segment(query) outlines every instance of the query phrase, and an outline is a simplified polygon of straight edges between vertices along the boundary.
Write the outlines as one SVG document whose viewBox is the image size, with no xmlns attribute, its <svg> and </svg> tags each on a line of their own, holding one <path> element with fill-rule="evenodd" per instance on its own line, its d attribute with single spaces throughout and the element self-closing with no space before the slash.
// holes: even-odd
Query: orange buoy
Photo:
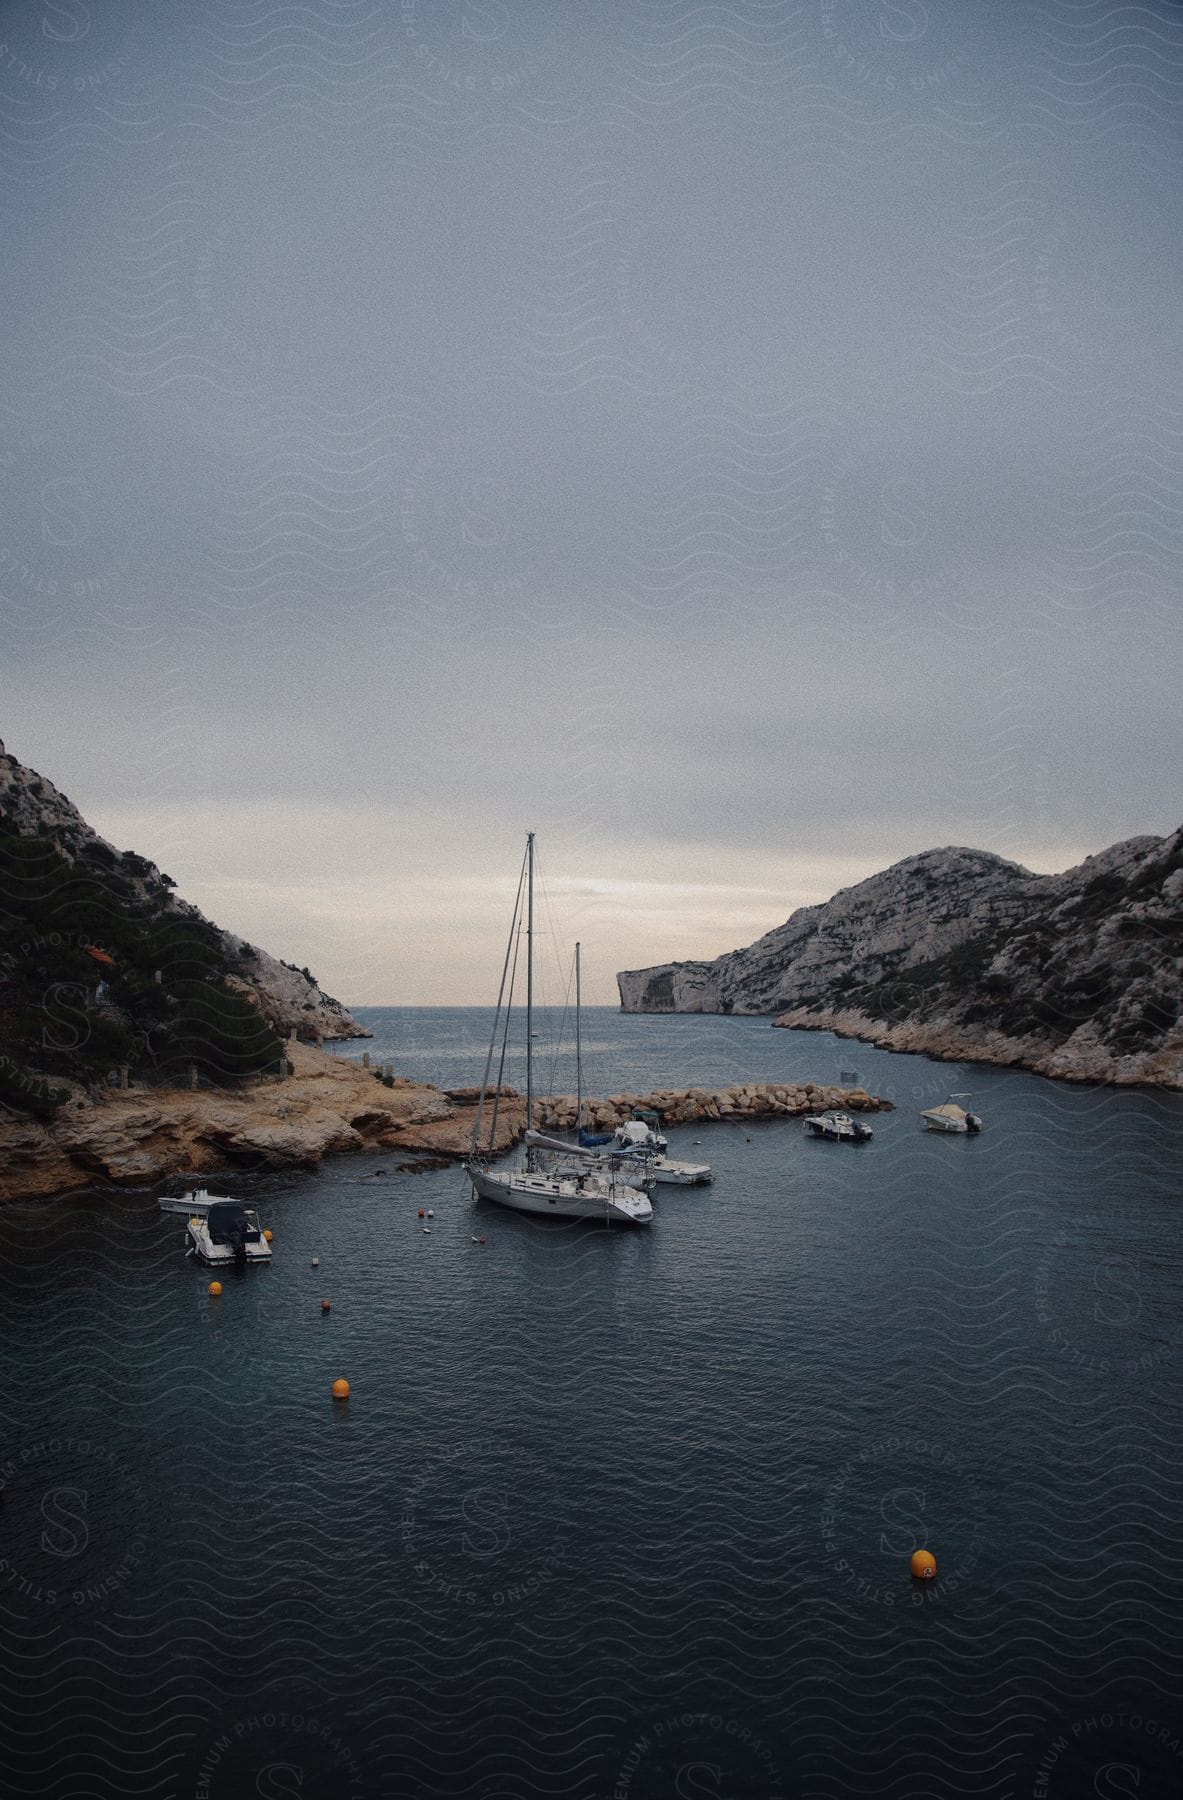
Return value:
<svg viewBox="0 0 1183 1800">
<path fill-rule="evenodd" d="M 269 1228 L 264 1228 L 262 1235 L 266 1242 L 271 1243 L 273 1239 L 273 1231 Z"/>
<path fill-rule="evenodd" d="M 347 1379 L 339 1378 L 332 1383 L 332 1396 L 335 1401 L 346 1401 L 350 1396 L 350 1385 Z"/>
<path fill-rule="evenodd" d="M 322 1313 L 327 1314 L 330 1310 L 330 1303 L 328 1299 L 322 1299 L 321 1304 L 321 1309 Z"/>
<path fill-rule="evenodd" d="M 927 1550 L 920 1549 L 914 1552 L 911 1558 L 911 1574 L 914 1579 L 927 1580 L 935 1578 L 937 1571 L 936 1558 Z"/>
<path fill-rule="evenodd" d="M 223 1291 L 222 1285 L 218 1280 L 212 1280 L 208 1286 L 208 1294 L 212 1297 L 220 1297 Z"/>
</svg>

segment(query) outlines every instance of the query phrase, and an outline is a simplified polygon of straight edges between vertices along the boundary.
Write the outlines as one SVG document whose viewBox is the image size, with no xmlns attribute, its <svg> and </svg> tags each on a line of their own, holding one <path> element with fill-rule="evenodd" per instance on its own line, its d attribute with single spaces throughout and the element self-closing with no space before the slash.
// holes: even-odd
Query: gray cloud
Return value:
<svg viewBox="0 0 1183 1800">
<path fill-rule="evenodd" d="M 796 901 L 932 842 L 973 842 L 1050 867 L 1116 838 L 1177 824 L 1174 700 L 1181 531 L 1178 161 L 1183 28 L 1174 12 L 1136 15 L 1101 45 L 1102 21 L 834 1 L 806 10 L 407 4 L 375 13 L 320 4 L 249 16 L 128 4 L 98 8 L 5 14 L 0 69 L 6 328 L 0 434 L 0 689 L 8 744 L 166 867 L 226 922 L 293 955 L 310 932 L 324 976 L 360 999 L 467 998 L 486 944 L 482 889 L 463 887 L 465 858 L 495 872 L 533 824 L 602 927 L 601 966 L 715 952 L 780 919 Z"/>
</svg>

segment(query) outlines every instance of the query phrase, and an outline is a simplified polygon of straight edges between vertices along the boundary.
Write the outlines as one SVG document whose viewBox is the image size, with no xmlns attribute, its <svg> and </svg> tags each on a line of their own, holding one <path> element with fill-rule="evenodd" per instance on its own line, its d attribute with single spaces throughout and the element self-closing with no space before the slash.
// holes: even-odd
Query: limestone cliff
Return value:
<svg viewBox="0 0 1183 1800">
<path fill-rule="evenodd" d="M 1058 876 L 1039 876 L 989 853 L 954 847 L 909 857 L 819 906 L 803 908 L 754 944 L 708 963 L 668 964 L 617 976 L 623 1011 L 776 1013 L 778 1025 L 829 1030 L 927 1054 L 1018 1065 L 1063 1078 L 1183 1086 L 1183 1028 L 1179 1021 L 1180 974 L 1183 964 L 1183 832 L 1165 838 L 1141 837 L 1122 842 Z"/>
<path fill-rule="evenodd" d="M 178 1068 L 220 1033 L 244 1071 L 278 1062 L 277 1037 L 316 1040 L 368 1035 L 339 1002 L 323 992 L 308 970 L 298 970 L 213 924 L 174 892 L 175 883 L 154 864 L 132 851 L 120 851 L 99 836 L 53 783 L 16 761 L 0 743 L 0 1051 L 45 1072 L 85 1080 L 106 1065 L 125 1064 L 151 1075 L 168 1074 L 168 1056 Z"/>
</svg>

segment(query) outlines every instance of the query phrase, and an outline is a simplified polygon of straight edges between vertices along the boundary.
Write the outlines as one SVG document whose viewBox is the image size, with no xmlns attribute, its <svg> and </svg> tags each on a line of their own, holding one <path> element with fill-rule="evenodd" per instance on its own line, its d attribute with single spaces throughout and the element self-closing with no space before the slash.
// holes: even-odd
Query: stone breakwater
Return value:
<svg viewBox="0 0 1183 1800">
<path fill-rule="evenodd" d="M 862 1089 L 806 1083 L 794 1084 L 745 1083 L 721 1089 L 657 1089 L 645 1094 L 628 1093 L 584 1102 L 585 1124 L 594 1131 L 608 1130 L 627 1119 L 637 1106 L 657 1111 L 665 1124 L 799 1115 L 832 1108 L 854 1111 L 892 1110 L 892 1102 L 873 1096 Z M 573 1096 L 536 1101 L 536 1109 L 543 1129 L 573 1130 L 576 1122 L 576 1104 Z"/>
<path fill-rule="evenodd" d="M 332 1057 L 306 1044 L 287 1046 L 294 1074 L 283 1082 L 263 1082 L 239 1092 L 166 1089 L 115 1091 L 95 1099 L 78 1092 L 46 1122 L 0 1110 L 0 1200 L 31 1198 L 87 1187 L 152 1185 L 176 1176 L 200 1176 L 222 1171 L 316 1166 L 325 1155 L 372 1149 L 403 1151 L 418 1157 L 459 1158 L 468 1153 L 479 1097 L 474 1089 L 443 1090 L 399 1078 L 389 1087 L 356 1063 Z M 612 1129 L 638 1106 L 654 1108 L 667 1124 L 789 1116 L 833 1106 L 862 1111 L 891 1107 L 862 1090 L 805 1084 L 739 1084 L 722 1089 L 658 1089 L 645 1094 L 626 1093 L 585 1102 L 584 1119 L 596 1130 Z M 512 1090 L 503 1090 L 497 1110 L 495 1153 L 505 1153 L 520 1139 L 525 1126 L 525 1101 Z M 575 1126 L 576 1101 L 570 1096 L 536 1101 L 535 1120 L 541 1129 L 570 1130 Z M 483 1123 L 483 1143 L 493 1118 L 489 1101 Z"/>
</svg>

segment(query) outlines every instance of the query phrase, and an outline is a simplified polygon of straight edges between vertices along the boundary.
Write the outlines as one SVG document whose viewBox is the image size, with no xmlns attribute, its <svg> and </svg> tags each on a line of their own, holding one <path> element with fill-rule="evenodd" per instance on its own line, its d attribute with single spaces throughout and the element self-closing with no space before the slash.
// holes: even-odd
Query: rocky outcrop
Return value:
<svg viewBox="0 0 1183 1800">
<path fill-rule="evenodd" d="M 224 929 L 220 934 L 232 971 L 226 978 L 229 984 L 250 998 L 280 1035 L 288 1038 L 294 1030 L 302 1040 L 313 1041 L 368 1037 L 373 1035 L 358 1023 L 340 1002 L 322 991 L 314 976 L 277 959 Z"/>
<path fill-rule="evenodd" d="M 1165 838 L 1141 837 L 1116 845 L 1061 875 L 1041 876 L 985 852 L 950 848 L 908 858 L 820 906 L 805 908 L 751 946 L 708 963 L 669 964 L 618 975 L 623 1011 L 775 1013 L 779 1025 L 828 1030 L 934 1056 L 1015 1065 L 1067 1079 L 1183 1087 L 1183 1028 L 1179 1020 L 1180 973 L 1183 968 L 1183 832 Z"/>
<path fill-rule="evenodd" d="M 230 1168 L 313 1167 L 329 1154 L 373 1147 L 460 1155 L 467 1149 L 476 1108 L 454 1105 L 436 1088 L 397 1079 L 389 1088 L 369 1070 L 299 1043 L 288 1047 L 293 1073 L 287 1080 L 261 1079 L 243 1091 L 168 1089 L 113 1091 L 92 1098 L 79 1091 L 51 1119 L 34 1121 L 0 1112 L 0 1199 L 24 1198 L 95 1185 L 136 1185 Z M 509 1149 L 524 1125 L 524 1102 L 504 1100 L 498 1133 L 498 1148 Z"/>
<path fill-rule="evenodd" d="M 0 742 L 0 822 L 18 838 L 45 846 L 72 871 L 74 894 L 105 895 L 112 912 L 134 916 L 163 938 L 170 922 L 192 922 L 208 934 L 216 949 L 216 965 L 225 985 L 250 1000 L 281 1038 L 289 1038 L 293 1032 L 304 1041 L 370 1036 L 339 1001 L 323 992 L 308 969 L 297 969 L 205 919 L 199 909 L 176 895 L 173 881 L 153 863 L 131 851 L 121 852 L 97 834 L 53 782 L 18 762 Z M 16 948 L 31 940 L 35 943 L 41 986 L 75 979 L 75 971 L 53 969 L 54 956 L 64 948 L 57 919 L 49 919 L 44 932 L 18 930 Z M 0 960 L 15 975 L 17 958 L 10 953 Z M 5 898 L 0 895 L 0 923 Z"/>
<path fill-rule="evenodd" d="M 377 1148 L 416 1157 L 455 1159 L 467 1155 L 478 1110 L 479 1090 L 459 1090 L 453 1095 L 399 1078 L 389 1085 L 359 1065 L 299 1044 L 291 1046 L 292 1075 L 285 1080 L 261 1080 L 240 1094 L 199 1090 L 114 1091 L 92 1099 L 79 1092 L 48 1122 L 0 1114 L 0 1200 L 29 1198 L 87 1187 L 152 1185 L 176 1177 L 289 1166 L 314 1168 L 326 1155 Z M 859 1090 L 804 1084 L 742 1084 L 719 1090 L 662 1090 L 585 1102 L 585 1116 L 598 1128 L 609 1128 L 629 1116 L 635 1105 L 654 1107 L 668 1123 L 787 1116 L 831 1106 L 873 1111 L 891 1105 Z M 525 1101 L 511 1089 L 503 1089 L 498 1105 L 494 1154 L 506 1152 L 521 1138 L 525 1124 Z M 573 1129 L 577 1102 L 569 1096 L 539 1102 L 535 1122 L 543 1129 Z M 492 1117 L 485 1111 L 481 1144 L 487 1144 Z"/>
</svg>

